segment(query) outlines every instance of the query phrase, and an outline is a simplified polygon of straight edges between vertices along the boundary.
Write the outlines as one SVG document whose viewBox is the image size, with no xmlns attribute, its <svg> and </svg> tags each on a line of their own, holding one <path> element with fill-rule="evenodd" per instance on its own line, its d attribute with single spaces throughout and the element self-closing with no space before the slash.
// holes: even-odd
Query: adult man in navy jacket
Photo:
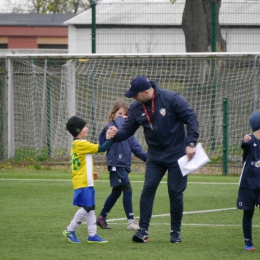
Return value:
<svg viewBox="0 0 260 260">
<path fill-rule="evenodd" d="M 142 76 L 138 76 L 131 81 L 129 90 L 125 94 L 126 97 L 137 100 L 131 104 L 128 114 L 128 118 L 115 136 L 114 141 L 122 141 L 135 134 L 140 125 L 143 126 L 145 138 L 148 145 L 148 152 L 146 164 L 145 180 L 140 200 L 140 220 L 139 224 L 140 228 L 132 238 L 133 242 L 148 242 L 148 230 L 151 217 L 154 200 L 157 188 L 164 174 L 168 171 L 168 190 L 170 201 L 171 229 L 170 238 L 171 243 L 181 242 L 180 232 L 183 213 L 183 193 L 187 185 L 187 176 L 183 177 L 178 165 L 178 159 L 186 154 L 189 160 L 193 158 L 196 152 L 196 144 L 199 136 L 198 129 L 198 121 L 195 113 L 184 98 L 175 92 L 163 90 L 155 83 Z M 112 126 L 107 133 L 108 138 L 112 137 L 117 132 Z"/>
</svg>

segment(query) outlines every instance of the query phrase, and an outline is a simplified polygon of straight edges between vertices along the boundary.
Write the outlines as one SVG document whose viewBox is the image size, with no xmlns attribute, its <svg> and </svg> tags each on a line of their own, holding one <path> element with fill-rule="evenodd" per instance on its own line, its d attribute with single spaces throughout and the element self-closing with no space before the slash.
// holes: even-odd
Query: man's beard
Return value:
<svg viewBox="0 0 260 260">
<path fill-rule="evenodd" d="M 141 104 L 144 104 L 152 98 L 147 98 L 147 99 L 139 101 L 139 100 L 137 101 Z"/>
</svg>

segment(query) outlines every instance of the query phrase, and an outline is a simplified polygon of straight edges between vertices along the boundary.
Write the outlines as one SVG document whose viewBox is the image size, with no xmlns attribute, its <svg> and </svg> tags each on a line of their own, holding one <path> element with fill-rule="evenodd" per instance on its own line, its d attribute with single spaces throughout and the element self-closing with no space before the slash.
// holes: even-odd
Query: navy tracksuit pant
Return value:
<svg viewBox="0 0 260 260">
<path fill-rule="evenodd" d="M 156 161 L 155 160 L 147 159 L 146 164 L 145 180 L 140 200 L 140 216 L 139 227 L 148 230 L 150 221 L 152 214 L 153 205 L 155 197 L 156 191 L 160 182 L 167 170 L 168 170 L 168 179 L 167 177 L 168 192 L 170 200 L 171 229 L 171 230 L 180 231 L 181 227 L 181 223 L 183 214 L 183 193 L 186 188 L 187 184 L 187 175 L 183 177 L 178 165 L 178 162 L 176 161 L 169 164 Z"/>
</svg>

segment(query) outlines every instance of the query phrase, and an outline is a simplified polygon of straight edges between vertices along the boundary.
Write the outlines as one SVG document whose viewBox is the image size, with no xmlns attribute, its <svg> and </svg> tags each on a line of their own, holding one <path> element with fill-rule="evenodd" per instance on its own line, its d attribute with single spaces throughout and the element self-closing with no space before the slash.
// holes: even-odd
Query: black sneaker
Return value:
<svg viewBox="0 0 260 260">
<path fill-rule="evenodd" d="M 139 229 L 134 235 L 133 234 L 132 241 L 141 243 L 145 243 L 148 242 L 148 231 L 147 231 L 143 228 Z"/>
<path fill-rule="evenodd" d="M 172 230 L 174 231 L 171 231 L 170 236 L 171 234 L 170 243 L 177 243 L 181 242 L 180 232 L 176 231 Z"/>
</svg>

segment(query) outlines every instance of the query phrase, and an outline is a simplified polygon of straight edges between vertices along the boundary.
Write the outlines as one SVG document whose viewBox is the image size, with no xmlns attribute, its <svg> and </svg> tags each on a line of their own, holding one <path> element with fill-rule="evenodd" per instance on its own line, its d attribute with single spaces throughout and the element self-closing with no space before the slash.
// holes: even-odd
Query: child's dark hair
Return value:
<svg viewBox="0 0 260 260">
<path fill-rule="evenodd" d="M 119 100 L 115 102 L 111 110 L 108 118 L 108 122 L 112 120 L 113 120 L 115 113 L 121 108 L 122 108 L 126 111 L 126 115 L 128 115 L 128 105 L 125 101 L 121 100 Z"/>
</svg>

